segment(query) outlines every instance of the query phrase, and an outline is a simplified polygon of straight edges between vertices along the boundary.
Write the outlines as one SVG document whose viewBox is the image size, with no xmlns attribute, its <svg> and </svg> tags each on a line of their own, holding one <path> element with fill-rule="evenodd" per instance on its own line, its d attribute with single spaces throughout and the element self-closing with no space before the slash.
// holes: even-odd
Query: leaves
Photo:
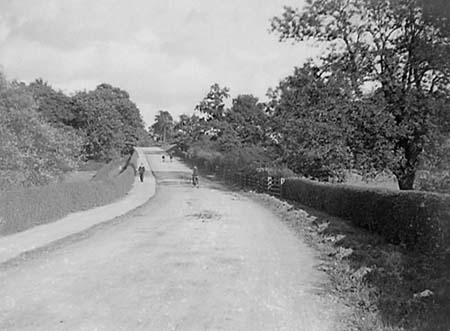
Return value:
<svg viewBox="0 0 450 331">
<path fill-rule="evenodd" d="M 160 110 L 155 117 L 155 121 L 151 128 L 153 129 L 153 130 L 163 142 L 166 142 L 167 138 L 172 135 L 171 129 L 172 131 L 174 124 L 174 122 L 172 116 L 168 111 L 164 111 Z"/>
<path fill-rule="evenodd" d="M 36 110 L 37 106 L 28 89 L 22 84 L 9 84 L 4 80 L 0 93 L 0 139 L 1 143 L 0 148 L 0 190 L 5 190 L 19 186 L 27 186 L 47 184 L 55 179 L 58 175 L 75 167 L 79 156 L 83 140 L 81 136 L 74 129 L 53 127 L 42 119 Z"/>
<path fill-rule="evenodd" d="M 281 40 L 307 41 L 312 40 L 328 46 L 328 50 L 321 58 L 321 65 L 314 71 L 311 66 L 305 66 L 310 75 L 302 75 L 316 85 L 307 90 L 294 86 L 302 81 L 285 81 L 287 85 L 291 84 L 291 89 L 303 91 L 302 97 L 293 98 L 288 91 L 283 95 L 285 106 L 292 108 L 306 106 L 310 107 L 317 98 L 324 98 L 320 90 L 331 81 L 330 77 L 337 77 L 346 90 L 334 89 L 347 98 L 336 96 L 327 99 L 334 109 L 331 113 L 339 114 L 337 120 L 350 111 L 351 130 L 347 133 L 341 130 L 342 135 L 347 135 L 347 144 L 351 149 L 359 169 L 366 171 L 370 169 L 381 171 L 387 168 L 397 175 L 401 189 L 411 189 L 417 169 L 431 142 L 428 137 L 433 136 L 433 119 L 439 116 L 433 106 L 437 100 L 449 97 L 450 61 L 447 55 L 450 50 L 450 40 L 441 30 L 442 25 L 437 20 L 424 17 L 419 1 L 413 0 L 337 0 L 317 0 L 308 2 L 301 11 L 287 7 L 281 17 L 272 18 L 272 32 L 277 32 Z M 383 112 L 376 111 L 369 102 L 380 99 L 381 103 L 376 104 Z M 368 85 L 377 91 L 371 95 L 366 92 Z M 376 115 L 377 121 L 373 121 L 366 114 Z M 343 158 L 342 169 L 347 166 Z M 357 118 L 366 118 L 365 123 Z M 318 72 L 321 79 L 315 79 Z"/>
<path fill-rule="evenodd" d="M 229 96 L 229 89 L 226 87 L 222 88 L 216 83 L 210 87 L 210 90 L 205 97 L 194 109 L 205 115 L 207 120 L 217 119 L 221 119 L 224 114 L 225 108 L 225 101 Z"/>
<path fill-rule="evenodd" d="M 75 105 L 75 114 L 74 125 L 85 133 L 87 140 L 85 147 L 85 153 L 88 158 L 96 160 L 109 160 L 119 155 L 128 154 L 132 149 L 146 135 L 143 122 L 138 109 L 134 103 L 129 98 L 128 93 L 120 89 L 107 84 L 101 84 L 93 91 L 77 93 L 73 98 Z"/>
</svg>

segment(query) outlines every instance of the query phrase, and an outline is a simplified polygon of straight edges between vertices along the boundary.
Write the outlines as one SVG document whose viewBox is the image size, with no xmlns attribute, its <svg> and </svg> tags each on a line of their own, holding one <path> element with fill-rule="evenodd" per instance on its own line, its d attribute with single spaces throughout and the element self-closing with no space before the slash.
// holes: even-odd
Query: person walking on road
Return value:
<svg viewBox="0 0 450 331">
<path fill-rule="evenodd" d="M 144 177 L 145 169 L 144 164 L 143 166 L 142 162 L 138 169 L 139 174 L 140 178 L 141 183 L 142 182 L 144 181 Z"/>
<path fill-rule="evenodd" d="M 195 185 L 198 189 L 198 170 L 197 166 L 194 166 L 192 176 L 192 183 L 195 188 Z"/>
</svg>

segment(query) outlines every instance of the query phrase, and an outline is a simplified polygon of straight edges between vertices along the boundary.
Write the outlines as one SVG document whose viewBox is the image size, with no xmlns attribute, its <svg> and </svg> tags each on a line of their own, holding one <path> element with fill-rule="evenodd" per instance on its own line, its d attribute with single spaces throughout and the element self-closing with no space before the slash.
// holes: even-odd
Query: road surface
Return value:
<svg viewBox="0 0 450 331">
<path fill-rule="evenodd" d="M 319 291 L 327 278 L 315 268 L 318 262 L 309 248 L 295 237 L 268 209 L 237 193 L 228 191 L 216 183 L 200 181 L 200 189 L 192 188 L 189 183 L 190 169 L 177 161 L 162 163 L 159 151 L 153 150 L 147 156 L 157 181 L 157 193 L 148 203 L 124 217 L 58 243 L 49 249 L 31 255 L 27 260 L 0 265 L 0 330 L 259 330 L 338 330 L 339 308 Z"/>
</svg>

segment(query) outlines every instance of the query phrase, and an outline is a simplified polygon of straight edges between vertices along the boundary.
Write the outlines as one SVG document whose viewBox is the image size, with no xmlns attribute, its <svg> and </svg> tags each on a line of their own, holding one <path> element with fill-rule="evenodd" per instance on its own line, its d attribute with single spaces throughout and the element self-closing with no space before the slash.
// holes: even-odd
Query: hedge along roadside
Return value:
<svg viewBox="0 0 450 331">
<path fill-rule="evenodd" d="M 101 174 L 108 173 L 113 176 L 103 176 L 99 179 L 87 182 L 69 183 L 60 183 L 39 187 L 2 192 L 0 196 L 0 236 L 16 233 L 43 224 L 52 222 L 62 218 L 71 213 L 81 211 L 111 203 L 125 196 L 130 190 L 133 184 L 136 173 L 137 154 L 135 151 L 129 158 L 119 163 L 106 164 L 105 169 L 98 170 Z"/>
<path fill-rule="evenodd" d="M 441 253 L 450 248 L 450 195 L 439 194 L 417 191 L 395 191 L 380 189 L 369 189 L 337 184 L 320 183 L 304 179 L 286 179 L 283 188 L 283 197 L 327 213 L 336 216 L 349 220 L 354 224 L 367 229 L 382 236 L 389 242 L 396 244 L 404 244 L 409 249 L 418 249 L 426 252 Z"/>
</svg>

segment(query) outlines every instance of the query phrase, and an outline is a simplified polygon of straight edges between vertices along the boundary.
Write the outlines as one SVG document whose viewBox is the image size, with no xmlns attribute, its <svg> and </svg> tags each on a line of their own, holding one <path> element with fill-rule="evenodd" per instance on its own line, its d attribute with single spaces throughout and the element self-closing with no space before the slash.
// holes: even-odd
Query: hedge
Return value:
<svg viewBox="0 0 450 331">
<path fill-rule="evenodd" d="M 7 235 L 23 231 L 32 227 L 58 220 L 73 212 L 77 212 L 108 204 L 126 195 L 133 185 L 136 169 L 137 156 L 135 152 L 130 158 L 121 161 L 122 169 L 118 169 L 120 165 L 116 162 L 106 165 L 104 169 L 100 169 L 97 178 L 88 182 L 59 183 L 38 187 L 8 191 L 0 193 L 0 236 Z M 104 174 L 110 174 L 109 178 Z"/>
<path fill-rule="evenodd" d="M 302 204 L 351 221 L 356 225 L 367 229 L 382 236 L 389 242 L 396 244 L 404 244 L 409 249 L 417 249 L 429 252 L 442 252 L 450 248 L 450 195 L 439 194 L 419 191 L 397 191 L 382 189 L 370 189 L 337 184 L 320 183 L 309 180 L 296 178 L 286 180 L 283 186 L 283 198 L 297 201 Z"/>
</svg>

